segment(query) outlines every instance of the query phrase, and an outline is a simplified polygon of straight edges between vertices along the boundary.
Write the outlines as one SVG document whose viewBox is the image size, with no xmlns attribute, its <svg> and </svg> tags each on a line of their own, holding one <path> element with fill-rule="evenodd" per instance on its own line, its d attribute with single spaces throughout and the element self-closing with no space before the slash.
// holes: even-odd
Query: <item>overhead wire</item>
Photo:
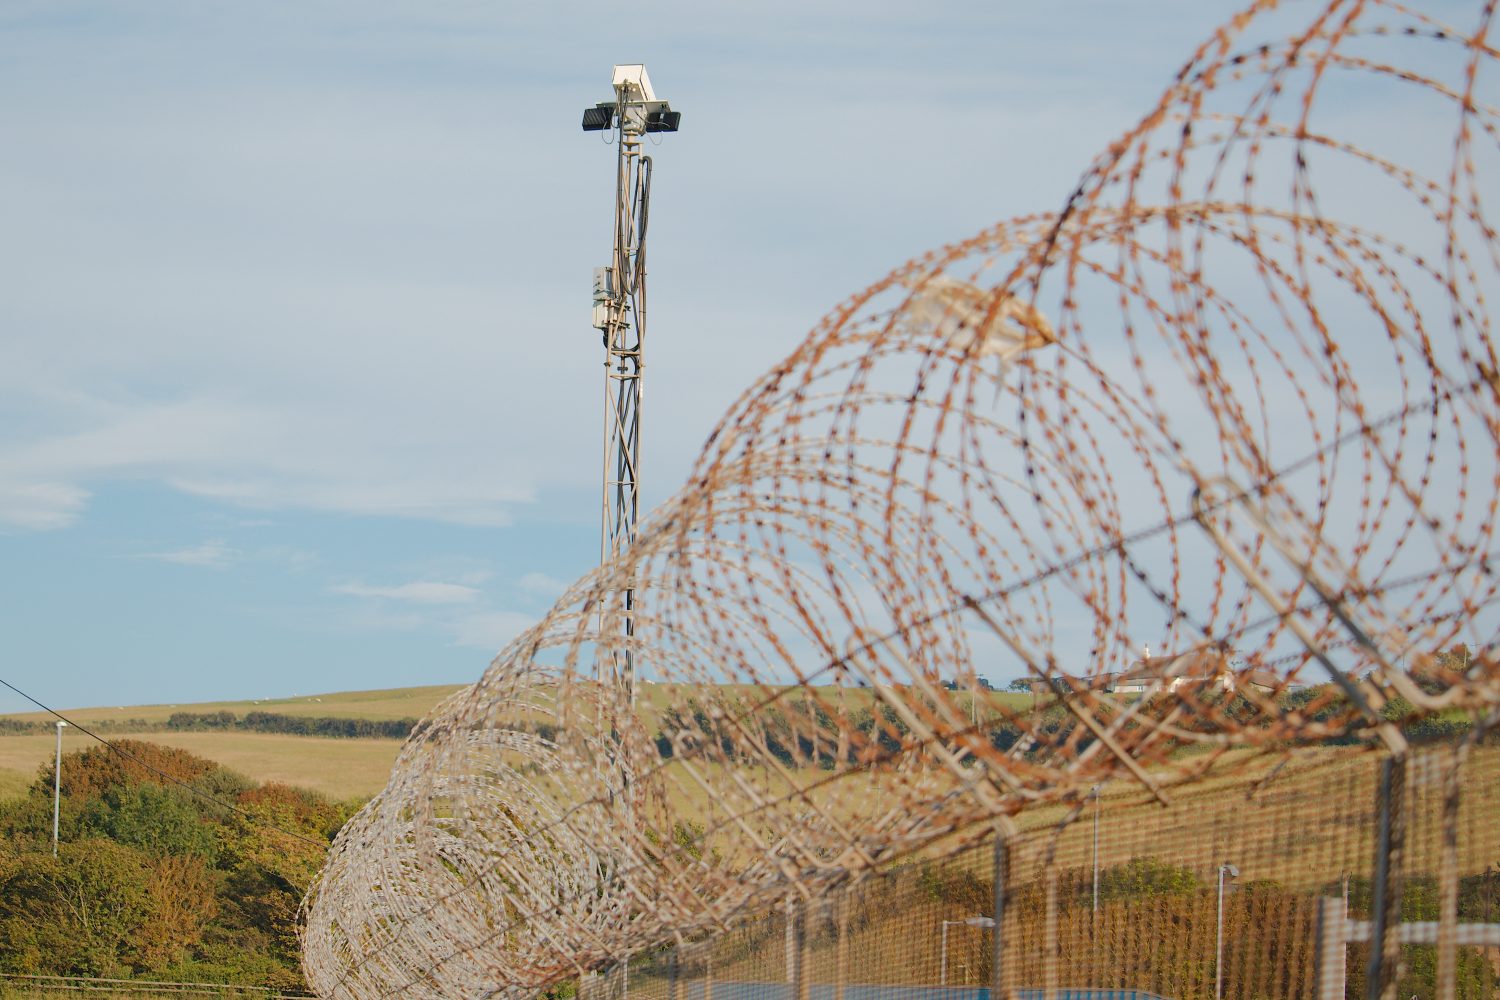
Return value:
<svg viewBox="0 0 1500 1000">
<path fill-rule="evenodd" d="M 323 850 L 329 847 L 328 841 L 317 840 L 266 821 L 240 806 L 216 797 L 173 775 L 143 760 L 126 749 L 96 733 L 82 724 L 47 705 L 0 677 L 0 684 L 72 728 L 101 744 L 112 752 L 161 778 L 163 782 L 179 787 L 201 800 L 235 813 L 260 828 L 270 830 Z"/>
</svg>

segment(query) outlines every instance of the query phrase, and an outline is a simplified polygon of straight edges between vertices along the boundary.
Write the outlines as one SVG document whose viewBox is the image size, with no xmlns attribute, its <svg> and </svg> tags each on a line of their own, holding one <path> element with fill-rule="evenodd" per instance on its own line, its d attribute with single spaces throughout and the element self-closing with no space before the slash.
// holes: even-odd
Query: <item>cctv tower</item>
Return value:
<svg viewBox="0 0 1500 1000">
<path fill-rule="evenodd" d="M 643 64 L 615 65 L 613 75 L 614 99 L 584 110 L 582 126 L 585 131 L 613 132 L 617 151 L 613 254 L 609 265 L 594 271 L 593 326 L 602 332 L 605 361 L 603 484 L 601 503 L 601 563 L 614 559 L 635 541 L 639 515 L 639 486 L 643 349 L 646 330 L 646 251 L 652 160 L 641 152 L 642 137 L 647 133 L 676 132 L 681 116 L 656 97 Z M 634 633 L 634 588 L 628 580 L 611 606 L 601 608 L 601 636 L 618 627 L 626 639 L 610 657 L 599 657 L 600 680 L 613 682 L 633 704 L 635 682 L 631 646 Z"/>
</svg>

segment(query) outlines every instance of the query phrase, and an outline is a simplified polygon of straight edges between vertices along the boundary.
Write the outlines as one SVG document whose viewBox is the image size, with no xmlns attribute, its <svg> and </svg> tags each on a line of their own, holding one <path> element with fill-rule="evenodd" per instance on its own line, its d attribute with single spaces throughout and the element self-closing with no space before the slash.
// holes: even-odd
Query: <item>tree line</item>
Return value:
<svg viewBox="0 0 1500 1000">
<path fill-rule="evenodd" d="M 901 753 L 916 743 L 909 726 L 891 705 L 877 699 L 843 711 L 831 700 L 796 700 L 775 711 L 738 710 L 731 700 L 727 710 L 713 711 L 703 702 L 690 698 L 682 705 L 667 709 L 653 738 L 659 755 L 665 759 L 707 748 L 711 755 L 734 761 L 751 761 L 761 749 L 787 766 L 871 765 Z M 1357 719 L 1357 713 L 1336 684 L 1303 686 L 1276 696 L 1270 711 L 1265 700 L 1216 689 L 1194 692 L 1198 711 L 1189 711 L 1174 723 L 1181 729 L 1215 731 L 1225 718 L 1264 728 L 1291 714 L 1338 729 L 1339 723 Z M 1075 735 L 1081 723 L 1065 703 L 1066 691 L 1039 701 L 1031 711 L 1000 710 L 978 701 L 976 732 L 994 748 L 1006 753 L 1023 740 L 1029 742 L 1024 757 L 1041 756 L 1060 744 L 1076 740 L 1080 751 L 1094 740 L 1090 733 Z M 1463 711 L 1423 717 L 1407 699 L 1391 696 L 1381 711 L 1382 718 L 1397 723 L 1410 741 L 1421 744 L 1454 740 L 1472 729 L 1472 720 Z M 1351 745 L 1373 740 L 1370 729 L 1354 723 L 1346 731 L 1321 739 L 1323 745 Z M 1103 721 L 1109 721 L 1119 705 L 1105 698 L 1090 709 Z M 1421 677 L 1422 686 L 1435 694 L 1444 689 L 1439 682 Z M 1131 720 L 1128 729 L 1142 724 Z"/>
<path fill-rule="evenodd" d="M 202 713 L 182 711 L 172 713 L 165 722 L 149 722 L 143 719 L 105 720 L 88 723 L 91 730 L 103 733 L 139 733 L 197 731 L 236 731 L 339 738 L 372 738 L 405 739 L 419 723 L 415 717 L 387 720 L 378 720 L 324 716 L 315 717 L 260 711 L 253 711 L 240 716 L 230 710 Z M 54 723 L 43 720 L 21 720 L 0 717 L 0 735 L 51 732 Z"/>
</svg>

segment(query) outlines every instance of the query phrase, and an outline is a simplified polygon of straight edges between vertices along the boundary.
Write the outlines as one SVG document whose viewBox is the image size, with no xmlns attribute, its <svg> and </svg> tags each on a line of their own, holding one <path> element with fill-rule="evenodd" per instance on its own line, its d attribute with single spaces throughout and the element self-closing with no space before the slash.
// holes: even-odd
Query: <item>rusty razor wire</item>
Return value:
<svg viewBox="0 0 1500 1000">
<path fill-rule="evenodd" d="M 527 996 L 652 948 L 732 932 L 746 916 L 825 896 L 905 857 L 955 854 L 1039 807 L 1082 811 L 1094 785 L 1127 779 L 1169 804 L 1182 786 L 1309 744 L 1352 739 L 1402 755 L 1417 723 L 1451 721 L 1477 740 L 1500 716 L 1494 537 L 1500 500 L 1500 376 L 1486 302 L 1500 270 L 1500 247 L 1482 202 L 1499 188 L 1493 2 L 1445 7 L 1454 24 L 1394 1 L 1336 0 L 1317 10 L 1254 3 L 1193 52 L 1157 105 L 1090 166 L 1060 212 L 1010 220 L 910 262 L 833 310 L 792 354 L 748 388 L 716 428 L 683 489 L 648 518 L 632 548 L 578 582 L 473 685 L 442 704 L 404 747 L 389 783 L 343 830 L 305 907 L 304 968 L 323 998 Z M 635 665 L 637 703 L 597 677 L 599 661 L 626 651 Z M 997 694 L 985 682 L 1016 675 L 1030 682 L 1024 693 Z M 631 590 L 633 630 L 619 627 Z"/>
</svg>

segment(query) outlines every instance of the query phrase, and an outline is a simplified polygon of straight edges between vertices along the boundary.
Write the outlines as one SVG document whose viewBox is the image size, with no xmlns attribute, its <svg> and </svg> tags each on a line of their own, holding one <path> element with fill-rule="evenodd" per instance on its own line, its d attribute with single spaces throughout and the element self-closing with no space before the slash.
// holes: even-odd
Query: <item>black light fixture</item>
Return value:
<svg viewBox="0 0 1500 1000">
<path fill-rule="evenodd" d="M 682 113 L 665 109 L 661 110 L 648 112 L 646 119 L 646 132 L 676 132 L 679 128 Z"/>
<path fill-rule="evenodd" d="M 625 134 L 636 136 L 646 133 L 678 132 L 682 114 L 672 110 L 667 101 L 657 99 L 644 66 L 640 64 L 621 64 L 615 66 L 612 84 L 616 93 L 616 100 L 601 102 L 583 112 L 582 127 L 584 131 L 603 131 L 617 127 Z"/>
<path fill-rule="evenodd" d="M 583 113 L 582 126 L 583 131 L 601 131 L 611 128 L 615 109 L 615 104 L 602 103 L 590 108 L 586 108 Z"/>
</svg>

